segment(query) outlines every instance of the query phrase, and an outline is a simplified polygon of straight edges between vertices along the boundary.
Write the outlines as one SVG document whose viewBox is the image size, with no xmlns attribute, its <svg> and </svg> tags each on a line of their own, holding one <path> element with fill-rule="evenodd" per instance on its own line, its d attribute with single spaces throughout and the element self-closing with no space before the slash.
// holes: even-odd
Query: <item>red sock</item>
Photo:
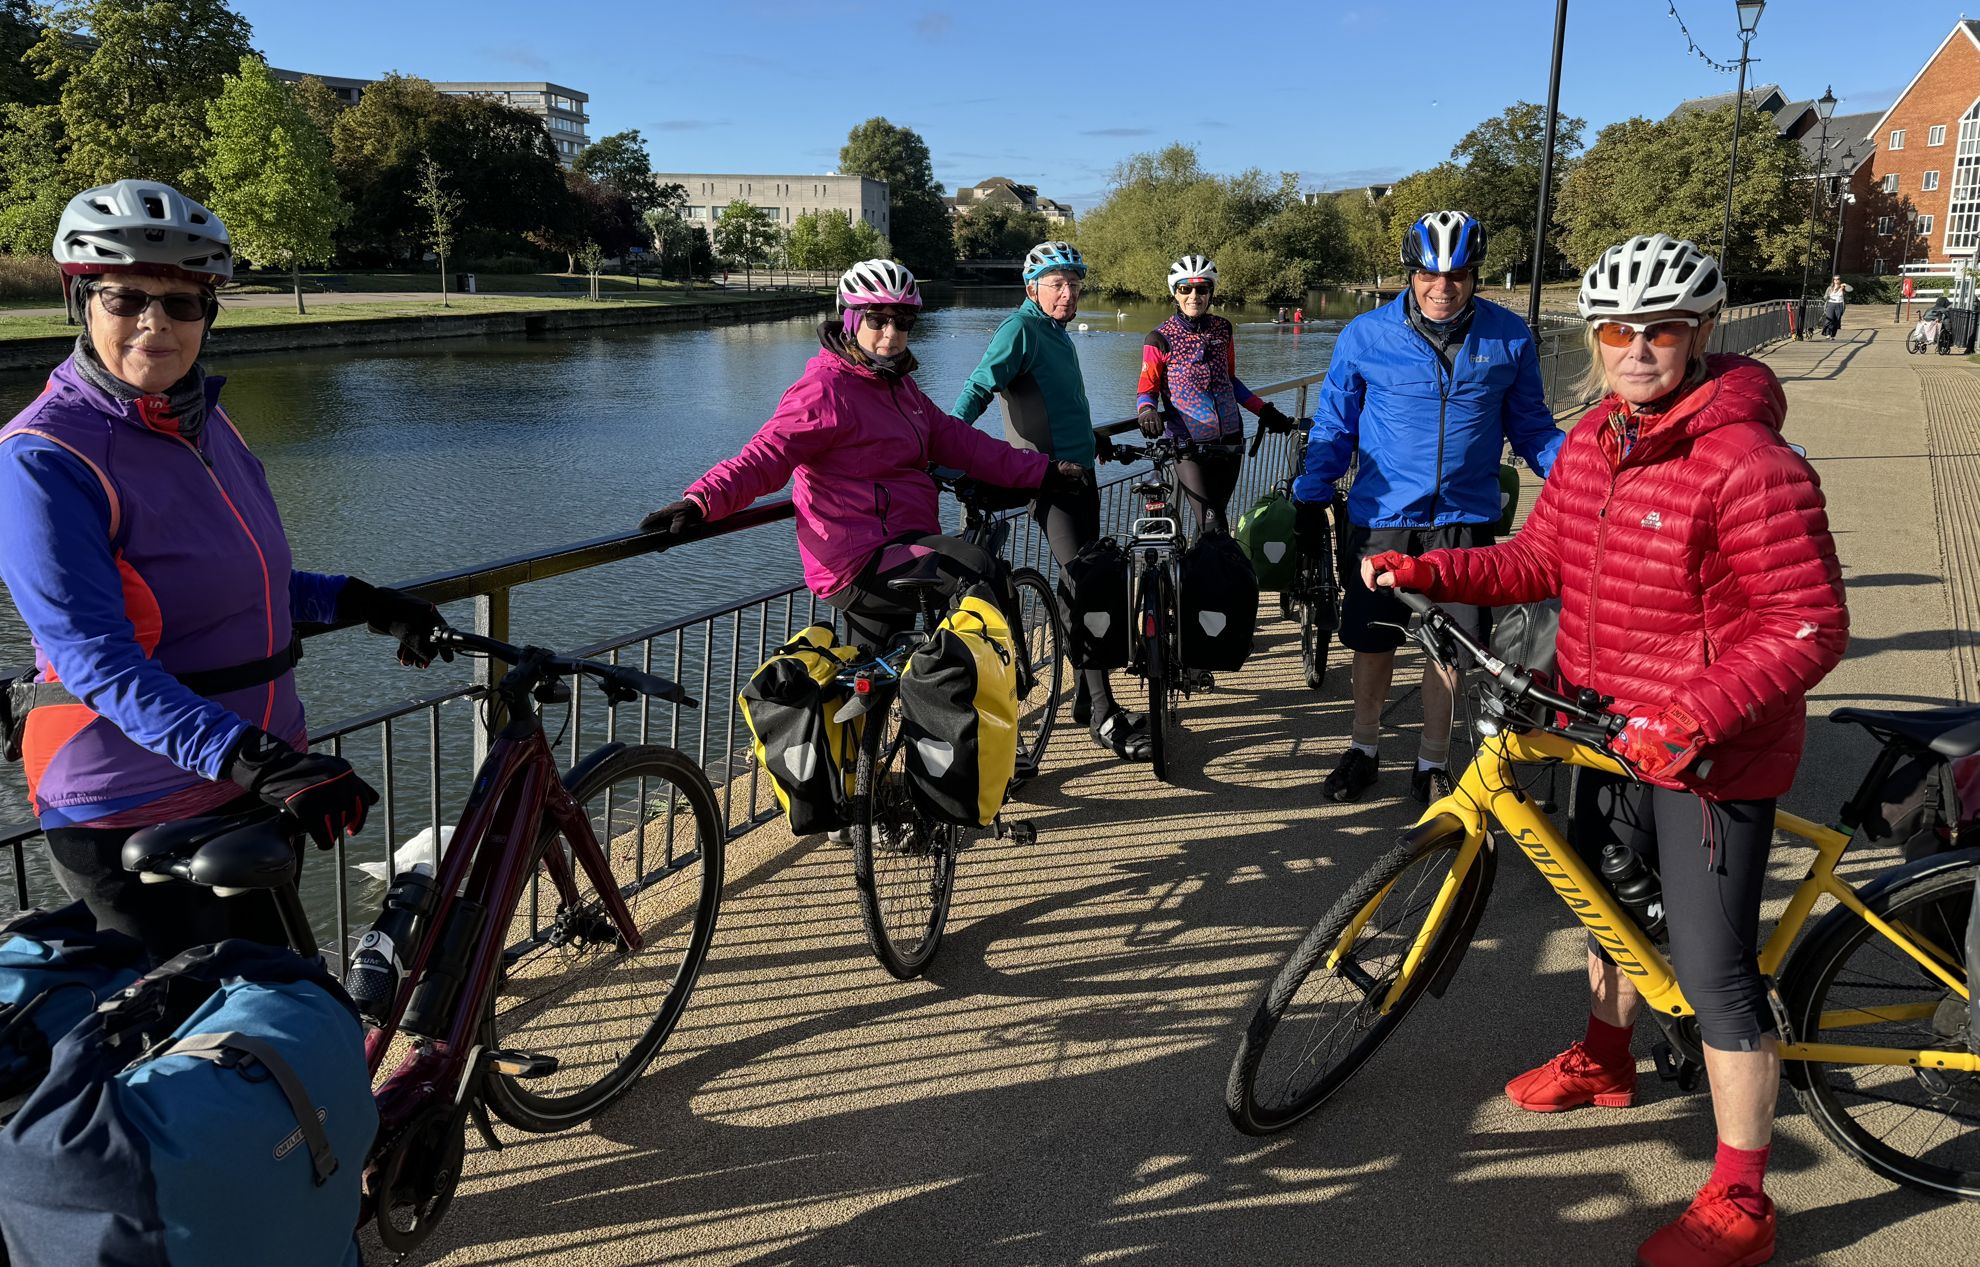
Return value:
<svg viewBox="0 0 1980 1267">
<path fill-rule="evenodd" d="M 1764 1217 L 1769 1203 L 1763 1193 L 1765 1173 L 1770 1152 L 1770 1145 L 1753 1150 L 1737 1149 L 1722 1140 L 1718 1142 L 1712 1182 L 1724 1184 L 1730 1189 L 1734 1203 L 1747 1213 L 1756 1218 Z"/>
<path fill-rule="evenodd" d="M 1588 1018 L 1583 1046 L 1593 1060 L 1605 1069 L 1618 1070 L 1635 1067 L 1630 1045 L 1634 1027 L 1609 1025 L 1591 1013 Z"/>
</svg>

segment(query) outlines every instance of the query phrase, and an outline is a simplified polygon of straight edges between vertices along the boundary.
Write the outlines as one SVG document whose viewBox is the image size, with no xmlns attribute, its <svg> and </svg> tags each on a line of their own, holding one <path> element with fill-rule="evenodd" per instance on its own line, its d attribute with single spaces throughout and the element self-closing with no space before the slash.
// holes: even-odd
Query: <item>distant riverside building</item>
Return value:
<svg viewBox="0 0 1980 1267">
<path fill-rule="evenodd" d="M 1895 273 L 1903 263 L 1943 265 L 1974 258 L 1980 247 L 1980 20 L 1960 19 L 1893 103 L 1852 136 L 1854 162 L 1849 187 L 1857 200 L 1847 208 L 1841 266 L 1844 272 Z M 1915 234 L 1907 246 L 1902 228 L 1906 211 L 1916 211 Z"/>
<path fill-rule="evenodd" d="M 1036 187 L 1019 183 L 1004 177 L 991 177 L 972 186 L 959 187 L 954 197 L 946 200 L 952 216 L 960 216 L 979 204 L 1000 204 L 1017 209 L 1036 211 L 1044 215 L 1050 224 L 1058 225 L 1072 219 L 1072 212 L 1069 207 L 1049 198 L 1040 197 Z"/>
<path fill-rule="evenodd" d="M 445 95 L 482 97 L 496 100 L 544 119 L 559 158 L 567 167 L 588 144 L 588 94 L 551 82 L 433 82 L 434 89 Z M 361 99 L 364 91 L 377 80 L 334 76 L 273 68 L 274 77 L 292 83 L 309 76 L 322 80 L 342 104 L 354 107 Z"/>
<path fill-rule="evenodd" d="M 787 229 L 798 216 L 832 210 L 855 222 L 868 223 L 883 236 L 891 237 L 888 182 L 857 176 L 838 175 L 655 173 L 656 182 L 679 184 L 688 191 L 684 217 L 712 237 L 714 222 L 730 202 L 740 199 L 768 213 L 775 224 Z"/>
</svg>

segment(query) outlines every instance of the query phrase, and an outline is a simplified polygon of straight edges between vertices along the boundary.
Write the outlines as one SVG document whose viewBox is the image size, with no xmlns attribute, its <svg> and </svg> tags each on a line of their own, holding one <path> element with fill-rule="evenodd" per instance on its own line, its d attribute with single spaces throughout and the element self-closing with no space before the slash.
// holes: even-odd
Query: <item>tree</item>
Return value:
<svg viewBox="0 0 1980 1267">
<path fill-rule="evenodd" d="M 640 131 L 628 130 L 606 136 L 582 150 L 573 161 L 573 169 L 597 182 L 617 190 L 629 201 L 637 220 L 660 204 L 660 185 L 653 179 L 652 162 Z"/>
<path fill-rule="evenodd" d="M 852 129 L 838 159 L 841 172 L 887 182 L 889 192 L 891 240 L 901 261 L 922 277 L 948 276 L 954 261 L 954 241 L 942 185 L 934 179 L 930 154 L 925 141 L 915 132 L 875 116 Z"/>
<path fill-rule="evenodd" d="M 1392 274 L 1397 270 L 1399 233 L 1392 232 L 1393 197 L 1371 198 L 1368 189 L 1354 188 L 1332 194 L 1332 199 L 1343 224 L 1348 261 L 1339 277 L 1353 276 L 1373 282 L 1384 273 Z"/>
<path fill-rule="evenodd" d="M 1480 220 L 1487 232 L 1488 246 L 1483 272 L 1492 276 L 1522 269 L 1532 257 L 1532 232 L 1538 204 L 1546 115 L 1543 107 L 1522 100 L 1472 129 L 1453 148 L 1451 158 L 1463 166 L 1461 200 L 1450 208 L 1469 211 Z M 1557 120 L 1552 176 L 1556 195 L 1580 148 L 1584 120 L 1563 115 Z M 1551 238 L 1547 259 L 1541 262 L 1543 276 L 1559 275 L 1566 259 Z"/>
<path fill-rule="evenodd" d="M 43 78 L 60 81 L 59 108 L 67 146 L 66 165 L 71 180 L 80 187 L 140 176 L 168 181 L 199 202 L 210 196 L 202 169 L 207 131 L 206 107 L 221 94 L 223 82 L 251 52 L 249 24 L 220 0 L 82 0 L 48 9 L 46 30 L 27 56 Z"/>
<path fill-rule="evenodd" d="M 1456 162 L 1448 161 L 1410 175 L 1393 185 L 1389 198 L 1391 239 L 1386 250 L 1387 265 L 1377 272 L 1401 272 L 1400 256 L 1401 241 L 1409 226 L 1423 215 L 1436 210 L 1465 209 L 1467 188 L 1464 170 Z"/>
<path fill-rule="evenodd" d="M 809 270 L 842 271 L 860 260 L 889 257 L 891 250 L 888 242 L 869 222 L 853 220 L 844 212 L 826 210 L 798 216 L 794 221 L 785 240 L 790 267 Z"/>
<path fill-rule="evenodd" d="M 33 66 L 26 62 L 26 54 L 42 39 L 43 25 L 35 0 L 0 0 L 0 102 L 30 105 L 53 105 L 59 99 L 59 86 L 38 77 Z"/>
<path fill-rule="evenodd" d="M 1022 258 L 1032 245 L 1052 237 L 1050 222 L 1041 212 L 1000 202 L 979 202 L 955 220 L 954 231 L 957 255 L 966 259 L 999 259 Z"/>
<path fill-rule="evenodd" d="M 438 259 L 443 306 L 449 306 L 447 298 L 447 257 L 452 245 L 456 221 L 462 212 L 464 199 L 445 185 L 447 175 L 429 153 L 421 157 L 418 185 L 413 195 L 414 202 L 427 216 L 424 228 L 424 241 L 435 253 Z"/>
<path fill-rule="evenodd" d="M 577 253 L 578 262 L 582 264 L 589 279 L 589 287 L 588 298 L 595 303 L 601 300 L 599 276 L 599 270 L 605 253 L 600 244 L 594 241 L 587 241 L 582 244 Z"/>
<path fill-rule="evenodd" d="M 736 199 L 722 210 L 715 225 L 714 248 L 717 254 L 744 267 L 746 271 L 746 285 L 753 287 L 753 264 L 775 245 L 779 232 L 765 211 L 742 199 Z"/>
<path fill-rule="evenodd" d="M 419 211 L 415 198 L 422 154 L 430 153 L 434 133 L 447 100 L 426 80 L 390 73 L 366 89 L 357 105 L 341 113 L 333 128 L 333 154 L 340 185 L 351 212 L 343 238 L 345 251 L 396 265 L 416 260 L 420 240 Z"/>
<path fill-rule="evenodd" d="M 337 122 L 347 108 L 322 79 L 313 75 L 306 75 L 291 86 L 291 92 L 297 104 L 327 140 L 334 136 Z"/>
<path fill-rule="evenodd" d="M 302 264 L 327 262 L 333 250 L 333 231 L 345 213 L 331 164 L 329 143 L 286 85 L 278 82 L 261 59 L 248 55 L 209 108 L 210 148 L 203 169 L 212 187 L 211 205 L 228 228 L 235 250 L 258 264 L 284 264 L 290 270 L 297 314 L 305 312 L 299 277 Z"/>
<path fill-rule="evenodd" d="M 18 254 L 34 254 L 49 251 L 62 212 L 74 188 L 64 170 L 60 155 L 62 127 L 56 106 L 0 105 L 0 250 Z"/>
</svg>

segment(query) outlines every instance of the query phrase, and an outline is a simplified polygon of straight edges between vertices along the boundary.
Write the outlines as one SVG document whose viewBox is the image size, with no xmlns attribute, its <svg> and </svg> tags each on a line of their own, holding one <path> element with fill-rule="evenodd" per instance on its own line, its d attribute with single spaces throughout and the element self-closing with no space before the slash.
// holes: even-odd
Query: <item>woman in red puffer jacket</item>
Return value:
<svg viewBox="0 0 1980 1267">
<path fill-rule="evenodd" d="M 1779 1082 L 1778 1033 L 1757 966 L 1758 918 L 1776 798 L 1789 788 L 1803 751 L 1806 693 L 1841 660 L 1848 626 L 1840 574 L 1817 475 L 1781 437 L 1786 401 L 1772 370 L 1746 357 L 1705 355 L 1726 288 L 1717 263 L 1692 244 L 1661 235 L 1634 238 L 1606 252 L 1585 276 L 1578 301 L 1604 397 L 1569 435 L 1529 519 L 1515 538 L 1489 548 L 1378 556 L 1363 563 L 1364 582 L 1423 591 L 1438 600 L 1496 606 L 1560 597 L 1559 669 L 1565 678 L 1611 696 L 1631 720 L 1616 745 L 1645 781 L 1580 772 L 1569 838 L 1592 866 L 1606 844 L 1628 844 L 1660 868 L 1674 969 L 1700 1024 L 1719 1137 L 1716 1171 L 1684 1214 L 1638 1247 L 1645 1267 L 1726 1267 L 1765 1262 L 1773 1253 L 1775 1217 L 1762 1185 Z M 1583 1041 L 1507 1085 L 1513 1103 L 1534 1111 L 1631 1105 L 1637 1076 L 1629 1038 L 1641 996 L 1591 940 L 1591 1011 Z"/>
</svg>

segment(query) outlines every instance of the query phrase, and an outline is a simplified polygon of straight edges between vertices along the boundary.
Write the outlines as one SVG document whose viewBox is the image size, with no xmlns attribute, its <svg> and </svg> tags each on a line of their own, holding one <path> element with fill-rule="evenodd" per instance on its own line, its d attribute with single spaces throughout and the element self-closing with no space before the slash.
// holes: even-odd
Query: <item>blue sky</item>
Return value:
<svg viewBox="0 0 1980 1267">
<path fill-rule="evenodd" d="M 1462 0 L 1447 5 L 1364 0 L 1188 0 L 945 3 L 759 0 L 693 3 L 616 0 L 337 0 L 233 0 L 269 61 L 284 68 L 366 77 L 392 70 L 443 80 L 549 79 L 590 93 L 591 136 L 640 128 L 661 170 L 830 172 L 848 128 L 877 113 L 921 132 L 947 189 L 1005 174 L 1082 209 L 1098 201 L 1121 158 L 1177 139 L 1196 145 L 1210 170 L 1297 170 L 1310 188 L 1331 188 L 1392 178 L 1440 160 L 1470 127 L 1516 98 L 1545 101 L 1553 0 Z M 1822 0 L 1773 0 L 1754 40 L 1752 78 L 1810 98 L 1832 84 L 1842 113 L 1888 106 L 1961 16 L 1957 4 Z M 1571 0 L 1561 107 L 1596 128 L 1635 114 L 1660 115 L 1683 97 L 1731 91 L 1735 82 L 1691 54 L 1666 0 Z M 1721 63 L 1738 58 L 1733 0 L 1675 0 L 1698 45 Z"/>
</svg>

